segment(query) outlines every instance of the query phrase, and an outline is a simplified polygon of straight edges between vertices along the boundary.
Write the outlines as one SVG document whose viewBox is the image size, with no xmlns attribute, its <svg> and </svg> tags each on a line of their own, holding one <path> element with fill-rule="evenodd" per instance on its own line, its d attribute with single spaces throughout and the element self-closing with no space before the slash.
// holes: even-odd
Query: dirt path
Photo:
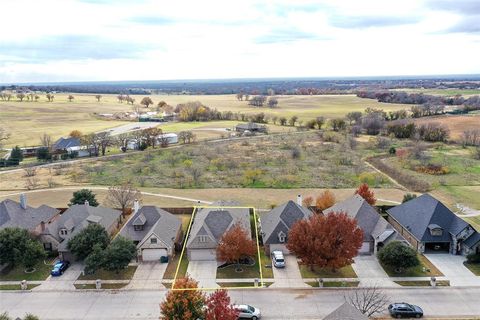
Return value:
<svg viewBox="0 0 480 320">
<path fill-rule="evenodd" d="M 402 189 L 402 190 L 409 191 L 409 189 L 387 174 L 377 168 L 372 164 L 366 160 L 364 160 L 364 163 L 375 171 L 381 174 L 386 177 L 398 187 Z"/>
</svg>

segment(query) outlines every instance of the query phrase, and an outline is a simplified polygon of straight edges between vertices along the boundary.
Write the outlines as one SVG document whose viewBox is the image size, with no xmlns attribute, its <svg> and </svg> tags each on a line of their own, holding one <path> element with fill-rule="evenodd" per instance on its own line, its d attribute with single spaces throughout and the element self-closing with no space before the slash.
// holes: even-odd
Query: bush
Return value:
<svg viewBox="0 0 480 320">
<path fill-rule="evenodd" d="M 418 172 L 433 175 L 444 175 L 448 173 L 449 173 L 449 168 L 441 165 L 432 164 L 428 164 L 424 166 L 418 166 L 414 169 Z"/>
<path fill-rule="evenodd" d="M 396 269 L 401 272 L 406 269 L 420 265 L 420 261 L 415 250 L 403 243 L 398 241 L 392 241 L 379 251 L 377 255 L 380 262 L 385 265 Z"/>
<path fill-rule="evenodd" d="M 467 256 L 467 262 L 470 263 L 480 263 L 480 253 L 472 253 L 468 255 Z"/>
<path fill-rule="evenodd" d="M 415 194 L 408 193 L 404 195 L 403 198 L 402 203 L 404 203 L 416 198 L 418 196 Z"/>
<path fill-rule="evenodd" d="M 391 155 L 395 155 L 396 153 L 396 148 L 392 146 L 391 148 L 390 146 L 389 153 Z"/>
</svg>

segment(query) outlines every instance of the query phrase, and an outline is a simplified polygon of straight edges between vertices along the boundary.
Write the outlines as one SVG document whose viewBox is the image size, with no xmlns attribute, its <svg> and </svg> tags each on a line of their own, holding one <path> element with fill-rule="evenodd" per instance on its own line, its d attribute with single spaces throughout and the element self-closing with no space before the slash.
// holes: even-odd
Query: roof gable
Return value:
<svg viewBox="0 0 480 320">
<path fill-rule="evenodd" d="M 324 318 L 322 319 L 327 320 L 368 320 L 368 317 L 360 312 L 360 311 L 347 302 L 344 302 L 344 303 Z"/>
<path fill-rule="evenodd" d="M 45 205 L 35 208 L 28 206 L 24 210 L 18 202 L 8 199 L 0 202 L 0 228 L 11 227 L 18 227 L 30 230 L 36 228 L 41 222 L 47 223 L 60 212 L 56 209 Z"/>
</svg>

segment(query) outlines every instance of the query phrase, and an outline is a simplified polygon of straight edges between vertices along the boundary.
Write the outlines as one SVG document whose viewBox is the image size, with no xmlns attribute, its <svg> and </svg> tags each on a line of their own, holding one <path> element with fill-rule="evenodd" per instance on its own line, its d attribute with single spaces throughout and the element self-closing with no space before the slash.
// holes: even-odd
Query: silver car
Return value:
<svg viewBox="0 0 480 320">
<path fill-rule="evenodd" d="M 276 250 L 271 253 L 272 257 L 272 261 L 273 265 L 277 268 L 284 268 L 285 266 L 285 261 L 284 257 L 283 252 L 279 250 Z"/>
<path fill-rule="evenodd" d="M 234 308 L 239 311 L 239 313 L 238 317 L 241 319 L 249 319 L 256 320 L 261 318 L 261 313 L 259 309 L 249 305 L 234 305 Z"/>
</svg>

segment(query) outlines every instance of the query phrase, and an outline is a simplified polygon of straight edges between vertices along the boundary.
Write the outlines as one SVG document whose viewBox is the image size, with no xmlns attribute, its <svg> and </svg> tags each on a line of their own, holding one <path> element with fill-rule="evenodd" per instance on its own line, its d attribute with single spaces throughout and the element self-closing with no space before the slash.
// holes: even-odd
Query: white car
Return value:
<svg viewBox="0 0 480 320">
<path fill-rule="evenodd" d="M 239 311 L 239 313 L 238 317 L 241 319 L 249 319 L 256 320 L 261 318 L 261 313 L 259 309 L 249 305 L 234 305 L 234 308 Z"/>
<path fill-rule="evenodd" d="M 272 259 L 272 264 L 277 268 L 284 268 L 285 266 L 285 261 L 284 256 L 282 251 L 276 250 L 271 253 Z"/>
</svg>

